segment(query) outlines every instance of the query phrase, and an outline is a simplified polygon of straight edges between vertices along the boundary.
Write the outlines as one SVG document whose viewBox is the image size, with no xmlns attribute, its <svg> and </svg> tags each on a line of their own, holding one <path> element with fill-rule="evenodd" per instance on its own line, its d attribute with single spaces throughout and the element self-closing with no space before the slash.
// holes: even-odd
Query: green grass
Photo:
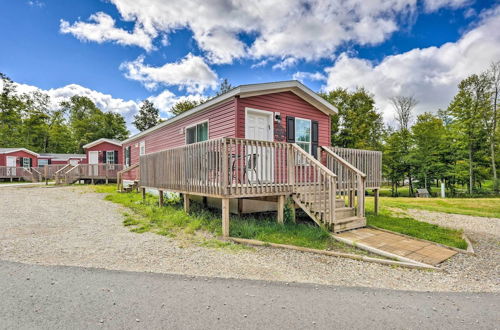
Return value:
<svg viewBox="0 0 500 330">
<path fill-rule="evenodd" d="M 438 243 L 445 245 L 462 249 L 467 249 L 467 243 L 462 237 L 462 231 L 458 230 L 441 227 L 433 224 L 419 221 L 409 217 L 398 217 L 394 216 L 389 212 L 384 210 L 377 215 L 372 212 L 366 212 L 367 224 L 380 228 L 404 234 L 410 236 Z"/>
<path fill-rule="evenodd" d="M 409 209 L 419 209 L 438 212 L 485 217 L 491 217 L 500 218 L 500 198 L 425 198 L 391 197 L 382 197 L 379 202 L 383 208 L 392 207 L 392 208 Z M 373 204 L 371 201 L 366 204 Z M 372 200 L 372 198 L 367 198 L 367 200 Z"/>
<path fill-rule="evenodd" d="M 206 232 L 215 236 L 221 236 L 221 216 L 220 211 L 207 209 L 196 203 L 192 203 L 190 214 L 185 213 L 179 200 L 167 200 L 164 207 L 158 207 L 158 196 L 147 195 L 145 203 L 140 193 L 117 193 L 115 185 L 96 185 L 93 189 L 98 192 L 108 194 L 104 199 L 129 207 L 132 212 L 125 213 L 124 226 L 130 226 L 132 231 L 139 233 L 151 232 L 172 237 L 194 237 L 197 233 Z M 272 243 L 287 244 L 318 249 L 336 249 L 351 252 L 363 253 L 336 241 L 332 239 L 327 231 L 310 222 L 285 222 L 285 224 L 278 224 L 275 219 L 275 214 L 259 214 L 255 216 L 239 216 L 231 215 L 230 236 L 249 239 L 254 239 Z M 223 242 L 211 239 L 202 239 L 202 245 L 213 247 L 223 247 L 232 246 L 232 243 Z"/>
</svg>

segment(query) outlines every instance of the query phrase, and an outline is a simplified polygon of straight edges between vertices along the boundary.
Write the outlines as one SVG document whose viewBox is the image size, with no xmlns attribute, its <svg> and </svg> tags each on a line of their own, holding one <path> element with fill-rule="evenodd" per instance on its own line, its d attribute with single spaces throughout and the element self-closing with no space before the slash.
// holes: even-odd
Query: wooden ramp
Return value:
<svg viewBox="0 0 500 330">
<path fill-rule="evenodd" d="M 458 252 L 433 243 L 410 238 L 409 237 L 371 228 L 361 228 L 335 235 L 336 237 L 353 242 L 357 245 L 364 245 L 419 262 L 435 266 L 440 263 L 448 259 Z"/>
</svg>

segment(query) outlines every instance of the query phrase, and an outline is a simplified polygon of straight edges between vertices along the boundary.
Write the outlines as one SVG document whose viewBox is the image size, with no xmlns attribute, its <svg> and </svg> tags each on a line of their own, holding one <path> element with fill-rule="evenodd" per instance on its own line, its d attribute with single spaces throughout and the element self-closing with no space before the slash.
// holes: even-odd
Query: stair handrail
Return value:
<svg viewBox="0 0 500 330">
<path fill-rule="evenodd" d="M 361 171 L 346 160 L 328 148 L 329 147 L 322 146 L 321 149 L 326 153 L 327 159 L 327 167 L 329 163 L 328 158 L 329 156 L 339 163 L 349 171 L 355 173 L 356 177 L 356 182 L 355 182 L 357 193 L 357 215 L 360 217 L 364 217 L 365 213 L 365 207 L 364 203 L 365 195 L 365 190 L 366 174 Z M 348 189 L 349 196 L 348 197 L 348 203 L 350 207 L 354 207 L 354 198 L 353 191 Z M 341 192 L 341 187 L 337 187 L 337 191 Z M 343 184 L 342 180 L 341 182 L 337 181 L 337 184 Z"/>
<path fill-rule="evenodd" d="M 68 174 L 71 174 L 69 173 L 75 170 L 75 169 L 80 167 L 80 164 L 78 164 L 72 168 L 64 173 L 65 178 L 65 182 L 67 185 L 68 181 Z"/>
<path fill-rule="evenodd" d="M 139 167 L 140 168 L 140 163 L 138 162 L 126 168 L 125 168 L 117 173 L 117 190 L 122 191 L 123 189 L 123 182 L 122 178 L 123 174 L 128 172 L 134 169 Z M 140 169 L 139 172 L 138 179 L 140 178 Z"/>
<path fill-rule="evenodd" d="M 36 168 L 32 167 L 31 166 L 31 170 L 37 173 L 38 174 L 38 178 L 37 182 L 42 181 L 42 173 L 37 170 Z M 32 174 L 34 180 L 34 175 L 32 172 Z"/>
<path fill-rule="evenodd" d="M 71 166 L 73 165 L 69 163 L 67 164 L 60 169 L 55 172 L 54 175 L 55 180 L 55 184 L 59 184 L 59 173 L 63 171 L 65 169 L 70 166 Z"/>
<path fill-rule="evenodd" d="M 306 193 L 303 194 L 303 203 L 313 203 L 320 206 L 324 214 L 323 224 L 319 223 L 317 224 L 331 226 L 335 221 L 336 217 L 335 213 L 336 205 L 335 200 L 337 175 L 306 151 L 295 143 L 292 143 L 292 159 L 294 167 L 292 180 L 293 184 L 293 191 L 298 194 L 304 186 L 308 186 L 313 189 L 314 194 Z M 319 186 L 310 181 L 311 177 L 311 174 L 317 178 L 323 176 L 323 183 L 328 183 L 325 187 L 321 187 L 321 181 Z M 310 214 L 305 208 L 306 213 L 317 222 L 314 218 L 314 214 Z M 306 178 L 301 182 L 297 182 L 301 175 Z M 308 164 L 299 161 L 298 156 L 300 156 L 302 161 L 307 160 Z M 322 193 L 322 189 L 328 189 L 327 193 Z M 315 173 L 315 168 L 320 171 Z M 320 197 L 318 196 L 324 194 L 325 195 Z"/>
</svg>

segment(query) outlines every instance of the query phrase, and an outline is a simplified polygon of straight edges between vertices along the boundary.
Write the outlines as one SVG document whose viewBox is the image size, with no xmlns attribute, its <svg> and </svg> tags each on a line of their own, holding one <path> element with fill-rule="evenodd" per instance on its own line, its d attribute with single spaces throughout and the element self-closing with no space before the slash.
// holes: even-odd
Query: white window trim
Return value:
<svg viewBox="0 0 500 330">
<path fill-rule="evenodd" d="M 115 151 L 106 151 L 106 164 L 114 164 L 115 162 L 114 155 L 115 157 Z M 112 155 L 113 161 L 111 162 L 109 162 L 109 155 Z"/>
<path fill-rule="evenodd" d="M 312 120 L 304 118 L 295 117 L 295 123 L 294 121 L 295 129 L 295 143 L 300 146 L 299 143 L 305 144 L 309 144 L 309 154 L 312 154 Z M 310 132 L 310 140 L 309 142 L 303 141 L 298 141 L 297 138 L 297 119 L 307 121 L 309 122 Z"/>
<path fill-rule="evenodd" d="M 265 110 L 258 109 L 247 107 L 245 107 L 245 138 L 247 138 L 247 128 L 248 116 L 248 112 L 258 113 L 261 114 L 266 115 L 270 118 L 269 122 L 270 130 L 270 139 L 267 141 L 274 141 L 274 112 Z"/>
<path fill-rule="evenodd" d="M 22 167 L 25 168 L 29 168 L 30 166 L 30 159 L 32 158 L 26 157 L 22 157 L 23 162 Z M 27 159 L 27 164 L 25 163 L 26 161 Z M 25 166 L 26 165 L 28 166 Z"/>
<path fill-rule="evenodd" d="M 207 123 L 207 140 L 210 140 L 210 121 L 207 119 L 206 119 L 187 126 L 186 125 L 184 129 L 185 141 L 185 145 L 187 145 L 187 131 L 188 129 L 199 125 L 205 123 Z M 195 143 L 197 143 L 196 141 Z"/>
<path fill-rule="evenodd" d="M 143 141 L 140 141 L 139 146 L 139 156 L 145 155 L 146 153 L 146 147 L 144 139 Z"/>
</svg>

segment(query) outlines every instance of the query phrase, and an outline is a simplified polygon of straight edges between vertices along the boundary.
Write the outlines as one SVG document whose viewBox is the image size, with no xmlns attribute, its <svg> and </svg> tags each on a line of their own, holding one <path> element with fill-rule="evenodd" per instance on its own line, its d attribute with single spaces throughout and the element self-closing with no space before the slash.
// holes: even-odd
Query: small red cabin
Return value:
<svg viewBox="0 0 500 330">
<path fill-rule="evenodd" d="M 240 86 L 224 94 L 214 98 L 182 114 L 172 118 L 154 127 L 133 136 L 123 142 L 123 148 L 125 157 L 124 166 L 129 166 L 137 163 L 141 155 L 202 141 L 224 137 L 232 137 L 279 142 L 296 142 L 308 152 L 315 155 L 317 146 L 330 146 L 330 116 L 336 114 L 336 109 L 329 103 L 298 81 L 285 81 L 280 82 L 244 85 Z"/>
<path fill-rule="evenodd" d="M 23 167 L 27 168 L 34 167 L 38 166 L 38 160 L 39 154 L 36 153 L 25 148 L 0 148 L 0 166 L 15 167 Z"/>
<path fill-rule="evenodd" d="M 82 146 L 84 147 L 86 154 L 86 159 L 81 163 L 90 164 L 123 164 L 123 153 L 122 144 L 119 140 L 102 138 Z"/>
<path fill-rule="evenodd" d="M 76 165 L 84 162 L 86 158 L 86 154 L 64 154 L 44 153 L 40 153 L 38 160 L 38 166 L 42 167 L 48 165 L 65 165 L 67 164 Z"/>
</svg>

